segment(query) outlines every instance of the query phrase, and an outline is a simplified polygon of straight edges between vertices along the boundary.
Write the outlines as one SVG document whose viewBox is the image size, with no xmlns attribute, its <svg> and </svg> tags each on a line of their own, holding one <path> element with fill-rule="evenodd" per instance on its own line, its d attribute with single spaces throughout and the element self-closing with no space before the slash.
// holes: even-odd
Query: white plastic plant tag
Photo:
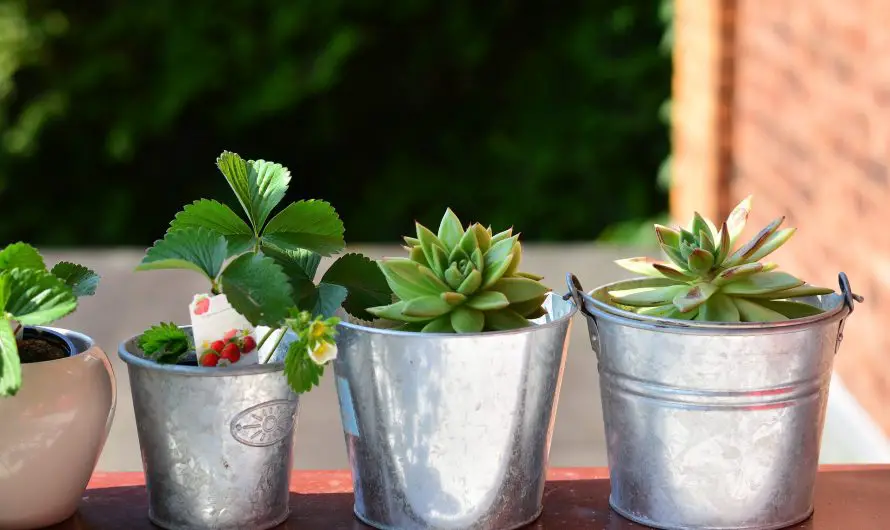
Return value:
<svg viewBox="0 0 890 530">
<path fill-rule="evenodd" d="M 224 294 L 216 295 L 200 294 L 195 296 L 189 307 L 193 333 L 199 365 L 224 367 L 234 365 L 258 364 L 257 339 L 255 330 L 248 320 L 231 306 Z M 211 354 L 211 363 L 201 361 L 205 354 Z M 219 359 L 212 359 L 212 355 L 216 355 Z"/>
</svg>

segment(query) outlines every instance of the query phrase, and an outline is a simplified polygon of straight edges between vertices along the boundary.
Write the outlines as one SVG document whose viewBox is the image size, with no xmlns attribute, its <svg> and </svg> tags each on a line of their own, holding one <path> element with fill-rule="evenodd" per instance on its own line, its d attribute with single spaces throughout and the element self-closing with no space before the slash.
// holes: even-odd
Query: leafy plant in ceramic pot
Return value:
<svg viewBox="0 0 890 530">
<path fill-rule="evenodd" d="M 180 269 L 198 272 L 209 282 L 207 291 L 193 294 L 189 304 L 190 328 L 163 321 L 121 345 L 121 356 L 129 365 L 150 494 L 150 515 L 160 526 L 199 528 L 276 526 L 288 515 L 288 476 L 298 395 L 318 384 L 326 364 L 336 356 L 336 312 L 342 305 L 351 315 L 366 316 L 365 307 L 391 301 L 391 292 L 375 263 L 358 253 L 345 254 L 333 262 L 317 284 L 314 279 L 321 259 L 344 249 L 344 227 L 332 205 L 316 199 L 293 202 L 275 212 L 290 185 L 290 172 L 281 164 L 260 160 L 246 160 L 234 153 L 224 151 L 216 163 L 246 214 L 246 220 L 218 200 L 200 199 L 177 213 L 165 235 L 148 250 L 137 270 Z M 163 440 L 172 436 L 187 444 L 190 461 L 202 478 L 184 477 L 173 469 L 177 457 Z M 211 452 L 197 442 L 209 435 L 220 442 Z M 216 496 L 201 495 L 209 483 Z M 220 417 L 221 421 L 204 424 L 203 418 Z M 242 495 L 245 488 L 256 492 L 250 496 Z M 239 476 L 226 471 L 235 465 Z"/>
<path fill-rule="evenodd" d="M 839 273 L 840 292 L 810 284 L 764 259 L 789 241 L 797 229 L 781 227 L 785 218 L 780 216 L 740 245 L 753 200 L 749 196 L 734 208 L 720 227 L 696 213 L 687 228 L 655 225 L 655 236 L 667 260 L 641 257 L 619 260 L 617 264 L 643 276 L 604 285 L 584 295 L 576 278 L 569 276 L 571 293 L 583 306 L 598 363 L 612 487 L 609 504 L 619 513 L 636 522 L 659 528 L 781 528 L 795 524 L 811 516 L 819 450 L 833 361 L 842 340 L 844 323 L 862 297 L 852 294 L 846 274 Z"/>
<path fill-rule="evenodd" d="M 114 414 L 115 388 L 111 367 L 104 353 L 86 335 L 67 329 L 44 327 L 75 311 L 79 297 L 94 295 L 100 278 L 88 267 L 63 261 L 48 269 L 38 249 L 18 241 L 0 250 L 0 310 L 3 320 L 0 324 L 0 417 L 4 418 L 4 427 L 0 432 L 0 466 L 5 470 L 0 476 L 0 528 L 37 528 L 57 523 L 71 516 L 75 510 L 104 443 Z"/>
<path fill-rule="evenodd" d="M 512 229 L 497 232 L 478 223 L 463 225 L 452 209 L 447 209 L 435 232 L 416 222 L 414 235 L 405 238 L 407 257 L 385 258 L 377 262 L 394 294 L 392 301 L 366 310 L 377 318 L 367 321 L 350 318 L 338 325 L 339 355 L 334 361 L 341 415 L 354 481 L 356 514 L 361 520 L 379 528 L 515 528 L 533 521 L 540 512 L 547 456 L 574 304 L 551 293 L 540 275 L 521 271 L 522 246 Z"/>
</svg>

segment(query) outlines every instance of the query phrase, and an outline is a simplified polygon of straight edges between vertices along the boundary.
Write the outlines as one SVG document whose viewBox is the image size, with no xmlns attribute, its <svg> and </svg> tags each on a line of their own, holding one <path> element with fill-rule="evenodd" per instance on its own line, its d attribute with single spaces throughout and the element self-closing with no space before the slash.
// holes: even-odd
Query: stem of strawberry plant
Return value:
<svg viewBox="0 0 890 530">
<path fill-rule="evenodd" d="M 267 363 L 277 349 L 286 333 L 286 328 L 281 328 L 281 333 L 267 356 L 263 361 L 263 364 Z"/>
<path fill-rule="evenodd" d="M 276 328 L 270 328 L 260 340 L 260 341 L 257 346 L 257 350 L 259 351 L 263 346 L 268 339 L 276 330 Z"/>
</svg>

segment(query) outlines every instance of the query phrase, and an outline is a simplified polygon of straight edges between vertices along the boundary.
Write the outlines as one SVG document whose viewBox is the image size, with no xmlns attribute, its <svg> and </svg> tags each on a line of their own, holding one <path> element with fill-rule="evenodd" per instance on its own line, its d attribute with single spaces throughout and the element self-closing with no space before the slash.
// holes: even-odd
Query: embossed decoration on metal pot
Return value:
<svg viewBox="0 0 890 530">
<path fill-rule="evenodd" d="M 573 302 L 548 292 L 535 275 L 517 272 L 521 250 L 510 230 L 496 234 L 478 224 L 463 228 L 449 209 L 436 235 L 419 224 L 417 238 L 407 238 L 410 259 L 387 258 L 379 262 L 397 297 L 391 304 L 368 311 L 394 322 L 341 322 L 337 338 L 339 352 L 334 364 L 340 411 L 353 479 L 356 517 L 379 529 L 422 530 L 508 530 L 533 522 L 541 513 L 548 456 L 572 318 L 576 308 Z"/>
<path fill-rule="evenodd" d="M 862 297 L 853 294 L 845 273 L 839 273 L 840 293 L 809 285 L 758 260 L 788 240 L 794 229 L 777 230 L 782 219 L 775 220 L 747 244 L 732 252 L 732 241 L 739 235 L 750 208 L 750 199 L 744 200 L 719 230 L 697 214 L 689 230 L 657 227 L 658 239 L 671 263 L 644 258 L 621 260 L 619 264 L 650 277 L 614 282 L 585 294 L 576 276 L 567 274 L 568 287 L 587 322 L 592 347 L 597 356 L 611 483 L 610 506 L 624 517 L 655 528 L 712 530 L 775 529 L 794 525 L 812 515 L 814 486 L 832 366 L 843 335 L 844 323 Z"/>
</svg>

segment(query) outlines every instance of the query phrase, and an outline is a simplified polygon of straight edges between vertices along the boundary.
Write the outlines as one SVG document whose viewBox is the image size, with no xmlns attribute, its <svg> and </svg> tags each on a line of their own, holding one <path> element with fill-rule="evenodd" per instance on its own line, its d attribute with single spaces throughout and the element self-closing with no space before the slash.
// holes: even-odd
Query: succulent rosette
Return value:
<svg viewBox="0 0 890 530">
<path fill-rule="evenodd" d="M 771 322 L 822 314 L 822 308 L 796 299 L 833 293 L 832 289 L 809 285 L 805 281 L 785 272 L 777 271 L 777 263 L 761 261 L 788 241 L 795 234 L 796 228 L 780 228 L 785 217 L 778 217 L 746 243 L 736 248 L 736 244 L 745 227 L 753 199 L 749 196 L 736 206 L 719 229 L 709 220 L 696 213 L 687 229 L 655 225 L 657 240 L 668 261 L 639 257 L 620 260 L 615 263 L 626 269 L 649 277 L 642 287 L 608 292 L 613 302 L 639 314 L 657 317 L 690 320 L 722 322 Z"/>
<path fill-rule="evenodd" d="M 367 308 L 368 312 L 380 318 L 402 323 L 402 329 L 424 332 L 449 333 L 467 333 L 514 329 L 531 325 L 530 320 L 545 315 L 543 304 L 550 289 L 540 283 L 541 276 L 519 271 L 522 253 L 519 235 L 513 235 L 511 228 L 496 234 L 479 223 L 464 226 L 449 207 L 441 220 L 437 234 L 416 222 L 416 237 L 405 237 L 408 258 L 385 258 L 377 262 L 396 298 L 392 304 Z"/>
</svg>

